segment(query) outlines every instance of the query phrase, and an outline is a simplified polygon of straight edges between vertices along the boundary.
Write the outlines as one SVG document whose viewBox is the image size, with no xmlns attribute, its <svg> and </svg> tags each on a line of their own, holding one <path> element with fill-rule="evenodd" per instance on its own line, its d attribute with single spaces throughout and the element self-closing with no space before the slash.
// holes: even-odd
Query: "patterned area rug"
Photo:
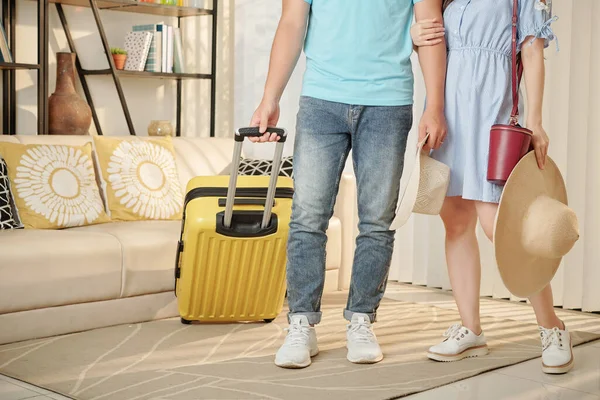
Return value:
<svg viewBox="0 0 600 400">
<path fill-rule="evenodd" d="M 112 327 L 52 338 L 11 344 L 0 347 L 0 373 L 82 400 L 151 400 L 248 399 L 384 399 L 397 398 L 443 385 L 488 371 L 538 357 L 541 351 L 536 325 L 485 316 L 482 323 L 492 352 L 486 357 L 464 360 L 458 363 L 436 363 L 425 358 L 426 348 L 441 339 L 440 333 L 458 319 L 457 311 L 385 299 L 380 309 L 376 331 L 386 357 L 382 363 L 367 366 L 350 364 L 345 358 L 345 323 L 341 317 L 346 293 L 324 296 L 323 323 L 317 328 L 321 353 L 315 358 L 311 367 L 301 370 L 282 370 L 273 365 L 273 355 L 284 337 L 285 319 L 283 314 L 272 324 L 257 323 L 184 326 L 176 319 Z M 600 338 L 592 333 L 573 332 L 574 344 L 580 344 Z"/>
</svg>

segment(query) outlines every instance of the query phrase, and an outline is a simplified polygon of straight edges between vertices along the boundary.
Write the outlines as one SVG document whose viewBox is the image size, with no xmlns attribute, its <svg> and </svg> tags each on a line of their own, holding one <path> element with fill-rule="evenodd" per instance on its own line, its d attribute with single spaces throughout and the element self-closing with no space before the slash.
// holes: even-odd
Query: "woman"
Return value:
<svg viewBox="0 0 600 400">
<path fill-rule="evenodd" d="M 411 32 L 416 47 L 441 44 L 445 35 L 448 51 L 445 113 L 448 125 L 448 135 L 439 143 L 429 144 L 434 150 L 433 157 L 451 167 L 450 187 L 441 214 L 446 230 L 446 257 L 451 284 L 462 322 L 449 328 L 445 334 L 445 340 L 429 349 L 428 358 L 440 361 L 454 361 L 487 354 L 488 349 L 480 323 L 479 301 L 481 268 L 479 250 L 476 234 L 476 225 L 479 220 L 488 238 L 492 240 L 494 221 L 502 188 L 486 181 L 490 128 L 496 123 L 508 123 L 512 106 L 511 85 L 511 57 L 513 0 L 444 0 L 444 25 L 435 20 L 421 21 L 414 26 Z M 518 0 L 518 49 L 521 53 L 527 94 L 527 127 L 533 131 L 533 144 L 539 168 L 544 168 L 549 141 L 542 125 L 542 102 L 544 86 L 544 49 L 554 37 L 549 25 L 552 21 L 550 0 Z M 548 285 L 544 290 L 529 299 L 534 308 L 542 341 L 542 370 L 547 373 L 566 373 L 573 365 L 570 336 L 562 321 L 554 314 L 552 288 Z"/>
</svg>

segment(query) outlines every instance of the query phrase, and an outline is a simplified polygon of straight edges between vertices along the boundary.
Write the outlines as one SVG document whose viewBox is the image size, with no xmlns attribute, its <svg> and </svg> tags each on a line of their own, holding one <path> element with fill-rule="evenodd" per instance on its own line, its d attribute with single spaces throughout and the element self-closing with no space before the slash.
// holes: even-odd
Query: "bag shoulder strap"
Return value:
<svg viewBox="0 0 600 400">
<path fill-rule="evenodd" d="M 512 85 L 513 107 L 511 114 L 510 123 L 512 125 L 518 125 L 519 115 L 519 89 L 523 73 L 523 66 L 520 54 L 517 54 L 517 47 L 518 13 L 518 0 L 513 0 L 512 32 L 512 69 L 511 73 L 512 77 Z"/>
</svg>

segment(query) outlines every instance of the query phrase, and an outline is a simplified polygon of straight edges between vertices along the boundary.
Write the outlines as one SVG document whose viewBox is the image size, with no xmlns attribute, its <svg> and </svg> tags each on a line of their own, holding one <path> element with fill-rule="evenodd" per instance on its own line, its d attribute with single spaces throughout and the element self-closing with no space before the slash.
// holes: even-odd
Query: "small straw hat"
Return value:
<svg viewBox="0 0 600 400">
<path fill-rule="evenodd" d="M 398 206 L 396 210 L 396 216 L 392 224 L 391 229 L 397 229 L 404 225 L 410 217 L 411 213 L 430 215 L 439 215 L 447 193 L 450 175 L 450 168 L 446 165 L 438 161 L 431 158 L 427 153 L 423 151 L 423 147 L 428 137 L 419 143 L 415 152 L 407 151 L 405 163 L 405 171 L 410 174 L 406 188 L 400 195 Z M 409 170 L 406 167 L 413 165 Z"/>
</svg>

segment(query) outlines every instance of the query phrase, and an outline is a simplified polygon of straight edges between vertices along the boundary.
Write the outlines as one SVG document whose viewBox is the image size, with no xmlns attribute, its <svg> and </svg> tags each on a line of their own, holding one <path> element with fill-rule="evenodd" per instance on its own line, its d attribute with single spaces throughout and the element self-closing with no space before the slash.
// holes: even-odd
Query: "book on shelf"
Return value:
<svg viewBox="0 0 600 400">
<path fill-rule="evenodd" d="M 145 67 L 145 71 L 154 72 L 163 72 L 162 66 L 163 62 L 163 54 L 162 50 L 163 46 L 163 24 L 146 24 L 144 25 L 135 25 L 132 30 L 135 32 L 141 32 L 146 31 L 151 32 L 153 36 L 147 58 Z"/>
<path fill-rule="evenodd" d="M 148 32 L 152 33 L 146 61 L 145 62 L 145 70 L 151 72 L 174 73 L 185 73 L 182 39 L 181 29 L 162 23 L 157 24 L 135 25 L 132 30 L 134 32 Z M 133 61 L 140 62 L 136 57 Z M 126 69 L 133 68 L 132 66 L 128 67 L 126 65 Z M 130 50 L 126 48 L 129 54 Z M 139 69 L 130 69 L 134 71 Z"/>
<path fill-rule="evenodd" d="M 162 24 L 161 27 L 162 41 L 163 45 L 161 51 L 162 49 L 162 63 L 161 70 L 164 74 L 165 73 L 169 72 L 167 67 L 168 63 L 168 29 L 167 25 Z"/>
<path fill-rule="evenodd" d="M 185 69 L 183 59 L 183 50 L 181 32 L 180 28 L 176 27 L 173 29 L 174 35 L 174 45 L 173 68 L 174 73 L 185 73 Z"/>
<path fill-rule="evenodd" d="M 9 47 L 7 34 L 2 23 L 0 21 L 0 62 L 13 63 L 13 58 Z"/>
<path fill-rule="evenodd" d="M 166 72 L 171 73 L 173 73 L 173 60 L 174 50 L 173 31 L 173 27 L 169 25 L 167 27 L 167 44 L 168 42 L 167 49 L 167 61 Z"/>
<path fill-rule="evenodd" d="M 148 31 L 141 32 L 128 32 L 125 39 L 124 49 L 128 52 L 124 69 L 128 71 L 144 71 L 153 37 L 153 33 Z"/>
</svg>

